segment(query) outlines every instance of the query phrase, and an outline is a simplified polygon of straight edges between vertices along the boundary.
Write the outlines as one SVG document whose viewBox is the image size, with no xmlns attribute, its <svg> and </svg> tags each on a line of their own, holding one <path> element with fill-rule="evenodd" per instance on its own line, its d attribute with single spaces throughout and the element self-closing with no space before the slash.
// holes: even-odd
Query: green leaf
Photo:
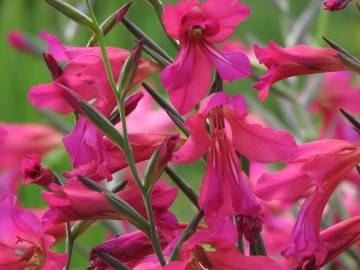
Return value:
<svg viewBox="0 0 360 270">
<path fill-rule="evenodd" d="M 106 263 L 111 266 L 115 269 L 118 270 L 131 270 L 127 266 L 112 256 L 106 253 L 99 251 L 95 249 L 94 250 L 94 251 L 98 257 L 99 257 Z"/>
<path fill-rule="evenodd" d="M 333 49 L 337 50 L 344 61 L 351 66 L 354 70 L 355 71 L 360 74 L 360 60 L 352 55 L 345 49 L 338 44 L 326 37 L 323 37 L 323 38 L 327 44 L 328 43 Z"/>
<path fill-rule="evenodd" d="M 129 92 L 135 76 L 141 56 L 143 46 L 143 42 L 141 39 L 131 52 L 129 56 L 122 67 L 117 85 L 117 89 L 119 93 L 122 98 L 125 98 L 126 94 Z"/>
<path fill-rule="evenodd" d="M 78 112 L 86 117 L 90 121 L 106 136 L 117 146 L 122 149 L 124 148 L 124 140 L 121 134 L 116 129 L 109 120 L 98 111 L 94 108 L 84 99 L 73 90 L 63 85 L 59 84 L 57 85 L 62 88 L 62 95 L 73 108 Z"/>
<path fill-rule="evenodd" d="M 152 49 L 152 50 L 156 52 L 169 62 L 172 63 L 174 60 L 169 56 L 167 52 L 166 52 L 152 39 L 147 35 L 131 21 L 126 18 L 122 18 L 122 22 L 127 29 L 139 40 L 143 39 L 145 45 Z"/>
<path fill-rule="evenodd" d="M 48 4 L 52 6 L 66 16 L 78 23 L 88 27 L 93 30 L 93 25 L 91 20 L 88 16 L 69 4 L 61 0 L 45 0 Z"/>
<path fill-rule="evenodd" d="M 91 189 L 95 190 L 105 195 L 108 200 L 119 212 L 122 215 L 131 223 L 136 227 L 145 233 L 145 234 L 150 235 L 149 227 L 149 223 L 130 205 L 125 201 L 115 194 L 109 190 L 99 185 L 88 177 L 78 175 L 78 178 L 83 184 L 87 186 Z"/>
<path fill-rule="evenodd" d="M 147 192 L 150 193 L 153 186 L 162 174 L 164 170 L 171 158 L 173 153 L 176 148 L 177 143 L 179 139 L 179 135 L 174 135 L 166 139 L 157 149 L 153 154 L 148 162 L 147 167 L 145 171 L 144 183 L 144 187 Z"/>
</svg>

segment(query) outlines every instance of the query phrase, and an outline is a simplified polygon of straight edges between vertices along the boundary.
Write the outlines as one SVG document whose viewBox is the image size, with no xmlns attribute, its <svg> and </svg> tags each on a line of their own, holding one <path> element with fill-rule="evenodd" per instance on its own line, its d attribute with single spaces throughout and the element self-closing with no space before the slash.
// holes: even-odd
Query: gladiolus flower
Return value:
<svg viewBox="0 0 360 270">
<path fill-rule="evenodd" d="M 0 227 L 1 231 L 0 238 L 0 269 L 7 269 L 17 270 L 28 269 L 51 270 L 62 270 L 66 263 L 67 255 L 53 252 L 49 249 L 54 242 L 54 237 L 45 234 L 38 219 L 30 212 L 24 209 L 21 209 L 16 206 L 16 196 L 10 196 L 0 202 Z"/>
<path fill-rule="evenodd" d="M 324 10 L 332 11 L 336 11 L 341 10 L 347 7 L 351 0 L 326 0 L 324 3 Z"/>
<path fill-rule="evenodd" d="M 30 154 L 37 154 L 42 155 L 61 144 L 62 135 L 53 129 L 42 125 L 34 124 L 20 124 L 0 123 L 0 130 L 3 130 L 4 135 L 2 141 L 0 138 L 0 153 L 7 153 L 0 155 L 0 168 L 5 168 L 20 164 L 20 163 L 24 157 Z"/>
<path fill-rule="evenodd" d="M 91 190 L 79 182 L 72 180 L 62 186 L 54 184 L 48 186 L 53 192 L 42 192 L 43 196 L 50 209 L 44 215 L 43 220 L 47 227 L 62 223 L 67 221 L 80 220 L 115 219 L 122 220 L 124 217 L 117 210 L 107 199 L 104 194 Z M 160 181 L 154 187 L 152 194 L 152 204 L 154 213 L 158 226 L 165 229 L 174 229 L 177 225 L 176 220 L 168 210 L 176 198 L 177 190 L 169 187 Z M 134 208 L 146 218 L 146 211 L 140 191 L 135 185 L 131 185 L 116 194 Z"/>
<path fill-rule="evenodd" d="M 255 44 L 254 48 L 255 54 L 261 64 L 264 64 L 268 69 L 267 73 L 262 77 L 259 82 L 254 84 L 253 87 L 259 90 L 259 98 L 261 101 L 265 100 L 268 95 L 271 85 L 279 81 L 289 77 L 310 74 L 338 71 L 351 70 L 350 66 L 342 59 L 338 51 L 331 48 L 315 48 L 305 45 L 299 45 L 289 48 L 282 48 L 273 41 L 271 41 L 267 48 L 261 48 Z"/>
<path fill-rule="evenodd" d="M 185 125 L 190 129 L 190 137 L 180 149 L 173 156 L 173 162 L 186 163 L 192 162 L 203 156 L 209 148 L 206 173 L 200 192 L 199 204 L 205 213 L 205 217 L 211 218 L 228 216 L 234 213 L 251 218 L 256 217 L 260 210 L 245 174 L 241 172 L 239 161 L 236 151 L 252 160 L 263 162 L 289 161 L 298 148 L 290 133 L 283 131 L 276 131 L 269 128 L 264 128 L 259 125 L 249 123 L 247 119 L 247 110 L 245 102 L 241 95 L 235 95 L 230 101 L 226 93 L 221 92 L 212 95 L 205 100 L 197 113 L 186 120 Z M 206 121 L 209 117 L 211 132 L 210 138 L 206 130 Z"/>
<path fill-rule="evenodd" d="M 311 105 L 310 109 L 317 111 L 320 113 L 323 119 L 319 137 L 323 139 L 329 138 L 346 140 L 356 142 L 360 139 L 360 134 L 354 130 L 351 124 L 347 122 L 345 118 L 338 112 L 340 108 L 356 115 L 360 114 L 360 108 L 358 105 L 360 102 L 360 86 L 350 83 L 353 76 L 352 72 L 332 72 L 325 75 L 320 91 L 315 100 Z"/>
<path fill-rule="evenodd" d="M 215 47 L 215 43 L 223 42 L 234 32 L 237 25 L 248 17 L 250 11 L 245 5 L 234 0 L 225 0 L 221 1 L 213 0 L 208 0 L 201 4 L 198 0 L 191 0 L 189 1 L 180 1 L 175 7 L 170 4 L 166 5 L 164 9 L 163 20 L 167 33 L 176 39 L 180 40 L 180 50 L 175 62 L 165 68 L 161 74 L 161 81 L 169 93 L 171 101 L 181 114 L 185 114 L 192 110 L 197 103 L 204 97 L 210 86 L 211 82 L 211 68 L 214 66 L 222 78 L 230 81 L 250 76 L 251 72 L 250 64 L 246 55 L 241 52 L 224 51 Z"/>
<path fill-rule="evenodd" d="M 179 259 L 169 263 L 169 264 L 162 268 L 156 261 L 151 260 L 151 257 L 133 268 L 135 270 L 161 270 L 190 270 L 205 269 L 228 270 L 248 270 L 252 269 L 267 270 L 282 270 L 281 266 L 266 256 L 244 256 L 239 250 L 234 247 L 236 239 L 236 234 L 230 220 L 217 220 L 217 222 L 212 225 L 214 227 L 210 230 L 200 229 L 184 243 L 180 251 Z M 203 245 L 211 245 L 213 250 L 209 251 L 204 248 Z M 171 248 L 171 242 L 167 248 Z M 167 249 L 163 252 L 166 253 Z"/>
<path fill-rule="evenodd" d="M 93 269 L 95 270 L 108 269 L 106 264 L 96 255 L 96 252 L 102 252 L 107 254 L 119 260 L 123 263 L 132 268 L 135 265 L 143 258 L 151 254 L 154 252 L 151 241 L 143 232 L 139 231 L 135 231 L 114 238 L 106 241 L 98 245 L 93 248 L 90 254 L 91 266 L 87 269 L 91 270 Z M 168 244 L 168 241 L 160 235 L 161 246 L 164 247 Z"/>
<path fill-rule="evenodd" d="M 323 211 L 331 195 L 337 186 L 341 181 L 360 161 L 360 146 L 346 141 L 334 140 L 322 140 L 300 145 L 297 158 L 280 172 L 270 175 L 264 175 L 260 180 L 255 192 L 257 196 L 263 199 L 269 200 L 273 199 L 288 202 L 292 202 L 303 196 L 307 197 L 302 206 L 292 233 L 293 244 L 283 251 L 283 256 L 295 258 L 301 265 L 305 265 L 310 262 L 318 267 L 323 264 L 327 256 L 328 252 L 327 248 L 322 241 L 320 235 L 320 224 Z"/>
<path fill-rule="evenodd" d="M 56 61 L 68 63 L 63 72 L 54 82 L 47 84 L 42 84 L 31 88 L 29 94 L 29 99 L 34 106 L 38 108 L 45 108 L 50 109 L 62 114 L 66 114 L 72 112 L 73 108 L 69 105 L 61 94 L 61 90 L 57 84 L 62 84 L 72 89 L 85 99 L 88 100 L 96 99 L 96 107 L 107 117 L 116 105 L 116 101 L 108 81 L 102 58 L 101 52 L 99 47 L 83 48 L 66 46 L 62 45 L 56 37 L 42 32 L 39 36 L 47 40 L 50 53 Z M 130 52 L 117 48 L 107 48 L 107 52 L 113 72 L 113 77 L 118 78 L 122 67 Z M 140 82 L 152 73 L 159 70 L 159 66 L 144 59 L 140 59 L 139 67 L 134 79 L 133 86 Z"/>
</svg>

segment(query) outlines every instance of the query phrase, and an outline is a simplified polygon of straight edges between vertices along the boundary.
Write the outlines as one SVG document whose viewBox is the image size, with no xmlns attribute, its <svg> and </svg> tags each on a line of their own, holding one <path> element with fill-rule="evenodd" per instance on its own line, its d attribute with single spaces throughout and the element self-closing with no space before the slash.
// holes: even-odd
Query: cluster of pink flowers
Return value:
<svg viewBox="0 0 360 270">
<path fill-rule="evenodd" d="M 167 34 L 179 48 L 175 61 L 166 65 L 153 56 L 151 60 L 141 57 L 135 62 L 138 50 L 129 51 L 120 48 L 88 47 L 73 47 L 64 45 L 53 35 L 44 32 L 39 35 L 49 46 L 44 58 L 53 80 L 49 83 L 32 86 L 27 97 L 38 109 L 48 109 L 63 115 L 76 114 L 74 129 L 66 134 L 44 126 L 32 124 L 0 124 L 0 269 L 69 269 L 72 250 L 57 254 L 50 247 L 67 233 L 68 243 L 73 243 L 76 236 L 97 220 L 113 220 L 123 228 L 123 234 L 116 236 L 109 234 L 109 239 L 91 248 L 89 269 L 182 270 L 215 269 L 316 270 L 331 262 L 333 269 L 348 269 L 338 255 L 357 243 L 351 254 L 355 254 L 355 263 L 359 263 L 360 217 L 359 198 L 349 191 L 360 188 L 360 175 L 356 168 L 360 161 L 360 124 L 353 118 L 354 128 L 339 112 L 339 108 L 354 114 L 360 114 L 360 86 L 351 82 L 357 67 L 345 59 L 343 53 L 333 48 L 315 48 L 306 44 L 283 48 L 271 41 L 267 47 L 255 45 L 250 49 L 229 40 L 238 25 L 250 16 L 250 8 L 236 0 L 181 0 L 176 4 L 164 5 L 162 22 Z M 265 73 L 253 86 L 261 102 L 274 94 L 271 90 L 276 83 L 295 76 L 325 73 L 316 96 L 307 104 L 308 110 L 322 119 L 317 138 L 305 141 L 293 136 L 290 131 L 273 129 L 258 113 L 249 110 L 241 89 L 234 96 L 225 92 L 223 84 L 253 76 L 252 63 L 256 58 Z M 21 184 L 35 184 L 43 187 L 42 196 L 47 206 L 46 210 L 23 209 L 16 195 Z M 199 195 L 173 169 L 171 164 L 188 164 L 203 160 L 207 166 L 201 166 L 203 175 Z M 62 145 L 71 159 L 72 171 L 57 173 L 42 163 L 43 156 Z M 182 190 L 200 212 L 191 222 L 179 222 L 171 207 Z M 154 84 L 148 82 L 141 87 L 134 87 L 156 73 L 160 73 L 160 82 L 168 93 L 171 104 L 153 90 Z M 20 33 L 10 35 L 9 41 L 24 52 L 31 52 L 31 47 Z M 344 9 L 350 1 L 325 1 L 326 10 Z M 345 194 L 347 201 L 329 203 L 338 190 Z M 174 182 L 175 186 L 160 178 L 165 170 Z M 123 78 L 130 82 L 126 93 L 120 91 Z M 347 211 L 345 217 L 340 209 Z"/>
</svg>

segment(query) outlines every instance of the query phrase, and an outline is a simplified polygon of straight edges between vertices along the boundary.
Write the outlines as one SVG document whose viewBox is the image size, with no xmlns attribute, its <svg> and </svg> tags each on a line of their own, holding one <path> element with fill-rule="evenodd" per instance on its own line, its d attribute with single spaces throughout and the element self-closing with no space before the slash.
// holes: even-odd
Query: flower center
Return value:
<svg viewBox="0 0 360 270">
<path fill-rule="evenodd" d="M 201 246 L 197 245 L 193 250 L 193 258 L 189 265 L 188 264 L 187 270 L 212 270 L 214 269 L 212 264 L 204 249 Z"/>
<path fill-rule="evenodd" d="M 39 267 L 43 264 L 44 260 L 44 255 L 41 249 L 38 247 L 32 242 L 24 239 L 20 237 L 16 237 L 18 238 L 16 244 L 21 244 L 21 247 L 19 247 L 14 250 L 15 254 L 21 256 L 20 261 L 21 262 L 25 262 L 26 268 L 24 269 L 29 270 L 36 270 L 41 268 Z"/>
</svg>

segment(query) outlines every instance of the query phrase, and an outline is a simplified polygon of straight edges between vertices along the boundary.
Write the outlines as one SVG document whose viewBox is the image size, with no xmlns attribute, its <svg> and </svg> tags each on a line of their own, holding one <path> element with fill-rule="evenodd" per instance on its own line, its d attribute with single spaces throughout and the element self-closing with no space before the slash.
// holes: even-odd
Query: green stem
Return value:
<svg viewBox="0 0 360 270">
<path fill-rule="evenodd" d="M 151 192 L 149 192 L 144 198 L 146 210 L 148 215 L 150 228 L 150 234 L 153 248 L 158 258 L 160 263 L 162 266 L 166 265 L 166 261 L 165 260 L 162 252 L 162 248 L 160 242 L 159 237 L 156 231 L 156 227 L 154 219 L 154 216 L 151 204 Z"/>
<path fill-rule="evenodd" d="M 168 262 L 170 262 L 174 260 L 178 255 L 182 245 L 189 237 L 195 233 L 198 225 L 203 217 L 204 213 L 203 210 L 200 210 L 185 229 L 180 237 L 177 242 L 170 255 L 168 259 Z"/>
<path fill-rule="evenodd" d="M 89 0 L 86 0 L 90 15 L 91 15 L 95 33 L 97 37 L 99 45 L 101 49 L 103 59 L 107 75 L 110 84 L 118 103 L 121 121 L 123 130 L 124 146 L 123 150 L 130 169 L 135 179 L 142 194 L 146 209 L 149 220 L 150 228 L 150 236 L 151 240 L 154 250 L 157 255 L 159 260 L 162 265 L 166 264 L 165 260 L 163 256 L 159 238 L 156 231 L 153 212 L 152 210 L 150 197 L 151 193 L 147 193 L 145 189 L 136 167 L 133 152 L 129 141 L 126 120 L 125 108 L 124 107 L 125 103 L 124 101 L 125 95 L 121 98 L 116 85 L 112 72 L 108 56 L 107 57 L 106 47 L 103 34 L 101 29 L 97 21 L 94 13 L 90 4 L 89 5 Z"/>
<path fill-rule="evenodd" d="M 200 209 L 199 205 L 198 204 L 198 196 L 188 183 L 171 168 L 172 167 L 166 166 L 165 169 L 166 174 L 170 177 L 172 181 L 176 184 L 189 200 L 199 209 Z"/>
<path fill-rule="evenodd" d="M 70 267 L 73 251 L 74 243 L 74 239 L 72 235 L 71 227 L 70 222 L 66 222 L 66 252 L 68 256 L 67 263 L 65 267 L 65 270 L 71 269 L 70 268 Z"/>
</svg>

